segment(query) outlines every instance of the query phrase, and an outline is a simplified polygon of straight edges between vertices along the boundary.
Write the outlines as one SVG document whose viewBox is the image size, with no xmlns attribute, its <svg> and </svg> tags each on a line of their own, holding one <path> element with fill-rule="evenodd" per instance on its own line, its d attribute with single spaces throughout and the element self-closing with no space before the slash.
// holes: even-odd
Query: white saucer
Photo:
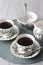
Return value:
<svg viewBox="0 0 43 65">
<path fill-rule="evenodd" d="M 36 13 L 32 12 L 33 11 L 29 11 L 28 13 L 27 11 L 28 21 L 25 22 L 21 21 L 20 16 L 24 16 L 25 15 L 24 12 L 20 14 L 19 15 L 17 19 L 19 23 L 22 23 L 23 25 L 30 24 L 36 21 L 37 19 L 37 17 Z"/>
<path fill-rule="evenodd" d="M 30 55 L 26 55 L 26 56 L 23 54 L 18 52 L 18 48 L 15 42 L 16 41 L 13 41 L 10 47 L 10 50 L 13 55 L 20 58 L 26 58 L 24 59 L 28 58 L 32 58 L 38 55 L 39 54 L 40 50 L 37 51 Z M 37 46 L 39 49 L 40 45 L 38 42 L 38 41 L 36 41 L 34 46 L 36 50 Z"/>
<path fill-rule="evenodd" d="M 2 36 L 4 35 L 0 36 L 0 40 L 4 40 L 2 41 L 6 40 L 10 40 L 16 37 L 19 33 L 19 28 L 15 25 L 14 24 L 14 28 L 10 33 L 11 35 L 7 37 Z"/>
</svg>

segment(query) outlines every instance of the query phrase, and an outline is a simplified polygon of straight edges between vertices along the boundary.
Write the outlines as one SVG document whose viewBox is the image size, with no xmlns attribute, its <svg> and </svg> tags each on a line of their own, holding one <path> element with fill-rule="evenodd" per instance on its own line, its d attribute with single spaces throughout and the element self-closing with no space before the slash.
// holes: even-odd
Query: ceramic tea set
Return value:
<svg viewBox="0 0 43 65">
<path fill-rule="evenodd" d="M 19 34 L 19 30 L 17 26 L 13 24 L 15 23 L 11 20 L 5 19 L 1 19 L 0 22 L 0 40 L 4 40 L 2 41 L 6 40 L 10 40 L 14 38 Z"/>
<path fill-rule="evenodd" d="M 24 17 L 26 14 L 21 15 L 17 18 L 18 23 L 20 23 L 21 25 L 26 26 L 28 24 L 29 27 L 32 28 L 31 25 L 33 25 L 35 27 L 33 28 L 33 34 L 34 34 L 34 36 L 30 34 L 25 34 L 25 33 L 23 33 L 18 35 L 15 40 L 12 43 L 10 47 L 11 52 L 15 56 L 20 58 L 32 58 L 38 55 L 41 49 L 41 47 L 39 43 L 35 38 L 36 37 L 38 39 L 40 40 L 43 39 L 42 37 L 42 29 L 37 26 L 36 23 L 35 23 L 37 19 L 37 15 L 35 13 L 32 12 L 29 12 L 29 14 L 27 15 L 30 19 L 28 19 L 28 21 L 26 21 L 26 24 L 24 20 L 26 18 Z M 24 19 L 22 19 L 22 15 Z M 34 17 L 36 17 L 36 19 L 34 19 Z M 32 13 L 34 16 L 31 15 Z M 38 32 L 39 29 L 41 30 Z M 31 18 L 33 18 L 31 19 Z M 37 33 L 39 33 L 37 34 Z M 29 17 L 30 16 L 30 17 Z M 31 18 L 30 18 L 31 17 Z M 21 20 L 22 19 L 22 20 Z M 31 20 L 32 20 L 32 21 Z M 37 21 L 38 22 L 38 21 Z M 37 30 L 37 31 L 36 31 Z M 19 31 L 20 32 L 20 31 Z M 36 34 L 35 33 L 36 33 Z M 41 33 L 41 34 L 40 34 Z M 34 37 L 35 36 L 35 37 Z M 30 43 L 30 44 L 29 44 Z"/>
<path fill-rule="evenodd" d="M 38 27 L 33 22 L 35 22 L 35 20 L 33 16 L 34 21 L 31 21 L 32 22 L 32 24 L 29 24 L 30 23 L 29 20 L 28 21 L 29 23 L 25 23 L 23 22 L 24 27 L 26 25 L 29 24 L 30 27 L 33 24 L 34 25 L 33 34 L 34 34 L 34 36 L 30 34 L 25 34 L 25 33 L 19 34 L 20 31 L 19 28 L 14 24 L 14 21 L 11 20 L 8 20 L 8 19 L 5 20 L 5 19 L 0 20 L 0 40 L 6 41 L 6 40 L 8 41 L 8 40 L 14 39 L 15 38 L 15 40 L 13 41 L 10 46 L 10 50 L 13 55 L 19 57 L 19 58 L 32 58 L 39 54 L 40 51 L 40 49 L 37 48 L 39 48 L 41 47 L 37 40 L 35 39 L 35 37 L 39 39 L 42 39 L 42 32 L 40 31 L 41 32 L 41 37 L 39 36 L 39 33 L 38 33 L 38 37 L 37 37 L 37 31 L 35 31 L 37 29 L 39 30 L 39 29 L 42 30 L 42 29 L 40 29 L 40 28 L 38 29 Z M 18 20 L 18 23 L 21 23 L 22 24 L 22 21 L 21 20 L 17 19 Z M 33 14 L 35 15 L 35 18 L 37 16 L 36 14 L 31 12 Z M 35 52 L 32 51 L 36 50 Z M 31 17 L 32 18 L 32 17 Z M 35 33 L 36 33 L 36 34 Z M 36 35 L 36 36 L 35 35 Z M 34 37 L 35 36 L 35 37 Z M 38 50 L 37 50 L 38 49 Z"/>
<path fill-rule="evenodd" d="M 35 37 L 40 40 L 43 39 L 43 29 L 42 29 L 43 28 L 43 21 L 38 21 L 36 22 L 37 19 L 37 15 L 33 12 L 30 11 L 30 12 L 27 12 L 27 8 L 25 8 L 26 9 L 26 12 L 25 13 L 22 13 L 18 16 L 17 21 L 19 22 L 17 24 L 20 23 L 21 25 L 24 25 L 24 26 L 27 25 L 30 26 L 30 28 L 32 28 L 31 25 L 33 25 L 35 27 L 33 28 L 33 35 L 30 34 L 28 33 L 28 34 L 26 33 L 19 34 L 20 33 L 20 31 L 17 25 L 17 26 L 14 24 L 14 21 L 11 20 L 8 20 L 8 19 L 2 19 L 2 20 L 0 20 L 0 40 L 5 41 L 7 40 L 8 41 L 8 40 L 11 40 L 14 39 L 14 41 L 11 43 L 11 45 L 10 45 L 10 50 L 13 55 L 20 58 L 32 58 L 38 55 L 41 49 L 43 46 L 41 47 L 38 41 L 35 39 Z M 25 4 L 25 7 L 27 7 L 27 5 Z M 40 22 L 42 22 L 40 23 Z M 34 36 L 33 35 L 34 35 Z"/>
</svg>

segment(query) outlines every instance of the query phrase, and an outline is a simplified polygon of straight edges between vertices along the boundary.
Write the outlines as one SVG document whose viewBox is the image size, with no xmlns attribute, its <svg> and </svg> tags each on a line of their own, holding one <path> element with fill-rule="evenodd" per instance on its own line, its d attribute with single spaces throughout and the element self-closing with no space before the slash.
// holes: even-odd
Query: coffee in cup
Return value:
<svg viewBox="0 0 43 65">
<path fill-rule="evenodd" d="M 30 54 L 34 46 L 35 40 L 35 38 L 30 34 L 20 34 L 16 39 L 16 43 L 18 47 L 18 52 L 20 53 L 24 53 L 28 52 L 28 54 Z"/>
<path fill-rule="evenodd" d="M 17 43 L 23 46 L 29 46 L 33 44 L 33 40 L 27 37 L 23 37 L 19 39 Z"/>
<path fill-rule="evenodd" d="M 0 21 L 0 36 L 5 37 L 3 38 L 9 37 L 12 33 L 13 28 L 14 30 L 14 24 L 12 20 L 5 19 L 7 20 L 3 19 L 1 20 Z"/>
<path fill-rule="evenodd" d="M 1 23 L 0 24 L 0 28 L 4 29 L 8 29 L 8 28 L 12 27 L 12 24 L 8 22 L 3 22 Z"/>
</svg>

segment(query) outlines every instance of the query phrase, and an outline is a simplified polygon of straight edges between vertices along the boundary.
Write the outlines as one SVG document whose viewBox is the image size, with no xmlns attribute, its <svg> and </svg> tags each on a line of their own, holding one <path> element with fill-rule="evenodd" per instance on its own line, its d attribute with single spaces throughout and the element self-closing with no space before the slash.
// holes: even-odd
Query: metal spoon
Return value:
<svg viewBox="0 0 43 65">
<path fill-rule="evenodd" d="M 25 12 L 27 15 L 27 3 L 24 3 L 25 8 Z"/>
<path fill-rule="evenodd" d="M 25 13 L 26 15 L 25 14 L 26 20 L 27 23 L 27 3 L 24 3 L 25 9 Z"/>
</svg>

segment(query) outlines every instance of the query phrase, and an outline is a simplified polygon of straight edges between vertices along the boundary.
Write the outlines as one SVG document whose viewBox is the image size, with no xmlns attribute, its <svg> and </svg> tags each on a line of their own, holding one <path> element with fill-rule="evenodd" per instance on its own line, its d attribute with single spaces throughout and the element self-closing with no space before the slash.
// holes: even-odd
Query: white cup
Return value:
<svg viewBox="0 0 43 65">
<path fill-rule="evenodd" d="M 33 33 L 36 38 L 40 40 L 43 39 L 43 30 L 39 27 L 37 25 L 33 24 L 34 26 Z M 41 24 L 41 23 L 40 22 L 40 24 Z"/>
<path fill-rule="evenodd" d="M 30 54 L 33 48 L 35 43 L 35 39 L 32 35 L 28 34 L 20 34 L 16 39 L 16 43 L 18 47 L 18 52 L 21 53 L 26 53 L 26 51 L 29 55 Z M 18 43 L 18 40 L 22 39 L 21 38 L 25 38 L 23 37 L 29 38 L 32 42 L 32 44 L 31 45 L 27 45 L 25 46 Z M 26 41 L 24 39 L 22 40 Z M 25 44 L 26 44 L 26 43 L 25 42 Z"/>
<path fill-rule="evenodd" d="M 30 11 L 26 13 L 25 12 L 21 13 L 18 14 L 17 18 L 18 22 L 23 24 L 24 25 L 28 25 L 26 24 L 30 25 L 35 21 L 37 20 L 37 16 L 34 12 Z"/>
<path fill-rule="evenodd" d="M 12 26 L 8 28 L 4 29 L 5 28 L 0 28 L 0 36 L 5 37 L 3 38 L 9 37 L 12 33 L 13 28 L 14 30 L 14 24 L 12 20 L 5 19 L 1 19 L 0 22 L 0 26 L 1 24 L 1 23 L 5 22 L 9 22 Z"/>
</svg>

